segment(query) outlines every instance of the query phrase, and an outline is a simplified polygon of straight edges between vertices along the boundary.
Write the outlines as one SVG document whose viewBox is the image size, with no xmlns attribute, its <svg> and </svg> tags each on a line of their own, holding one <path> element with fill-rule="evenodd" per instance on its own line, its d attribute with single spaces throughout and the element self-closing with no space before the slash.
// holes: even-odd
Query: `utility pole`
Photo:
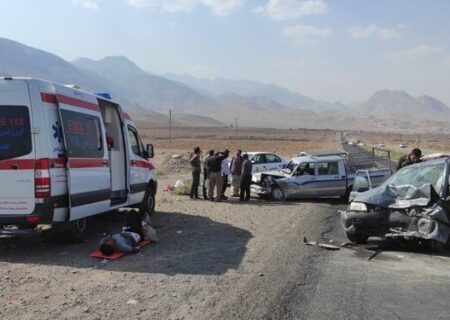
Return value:
<svg viewBox="0 0 450 320">
<path fill-rule="evenodd" d="M 418 135 L 417 144 L 418 149 L 420 146 L 420 137 L 421 139 L 420 135 Z"/>
<path fill-rule="evenodd" d="M 169 146 L 173 145 L 172 144 L 172 111 L 170 108 L 169 113 Z"/>
<path fill-rule="evenodd" d="M 238 125 L 238 119 L 236 116 L 235 121 L 235 139 L 237 139 L 237 135 Z"/>
</svg>

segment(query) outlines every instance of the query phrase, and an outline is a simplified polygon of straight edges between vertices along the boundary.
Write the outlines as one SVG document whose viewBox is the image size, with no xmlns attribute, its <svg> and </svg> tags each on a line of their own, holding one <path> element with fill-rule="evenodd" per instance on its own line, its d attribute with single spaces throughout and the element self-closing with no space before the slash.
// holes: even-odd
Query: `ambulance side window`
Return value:
<svg viewBox="0 0 450 320">
<path fill-rule="evenodd" d="M 133 127 L 129 126 L 128 127 L 128 134 L 131 148 L 133 153 L 138 156 L 143 157 L 143 151 L 144 151 L 143 147 L 136 130 Z"/>
<path fill-rule="evenodd" d="M 89 158 L 103 158 L 104 153 L 103 138 L 103 134 L 102 132 L 100 118 L 95 116 L 67 110 L 61 110 L 63 123 L 64 136 L 68 150 L 68 157 Z"/>
</svg>

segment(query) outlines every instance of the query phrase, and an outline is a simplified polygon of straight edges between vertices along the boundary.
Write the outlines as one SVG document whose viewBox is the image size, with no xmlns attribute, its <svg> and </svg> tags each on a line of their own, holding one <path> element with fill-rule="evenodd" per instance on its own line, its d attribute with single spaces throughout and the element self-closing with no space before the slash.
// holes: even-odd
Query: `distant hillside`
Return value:
<svg viewBox="0 0 450 320">
<path fill-rule="evenodd" d="M 418 121 L 426 119 L 433 120 L 441 120 L 450 119 L 450 109 L 442 102 L 434 98 L 425 95 L 415 98 L 403 91 L 398 90 L 394 91 L 388 90 L 380 90 L 373 95 L 366 103 L 358 107 L 352 109 L 358 115 L 380 119 L 394 119 L 414 121 Z"/>
<path fill-rule="evenodd" d="M 173 73 L 167 73 L 163 76 L 172 80 L 181 82 L 203 93 L 212 96 L 218 96 L 231 93 L 245 97 L 265 97 L 281 105 L 303 109 L 315 109 L 319 108 L 324 109 L 333 109 L 342 107 L 342 104 L 332 104 L 314 99 L 289 90 L 280 86 L 273 84 L 264 84 L 259 82 L 246 80 L 231 80 L 220 77 L 213 80 L 205 79 L 198 79 L 187 74 L 177 75 Z"/>
<path fill-rule="evenodd" d="M 205 109 L 208 110 L 218 106 L 214 101 L 181 83 L 148 73 L 144 71 L 131 61 L 124 57 L 107 57 L 101 60 L 97 61 L 84 58 L 73 61 L 73 64 L 89 73 L 99 75 L 107 79 L 114 89 L 117 95 L 132 101 L 145 109 L 160 111 L 172 109 L 178 112 L 202 114 Z"/>
</svg>

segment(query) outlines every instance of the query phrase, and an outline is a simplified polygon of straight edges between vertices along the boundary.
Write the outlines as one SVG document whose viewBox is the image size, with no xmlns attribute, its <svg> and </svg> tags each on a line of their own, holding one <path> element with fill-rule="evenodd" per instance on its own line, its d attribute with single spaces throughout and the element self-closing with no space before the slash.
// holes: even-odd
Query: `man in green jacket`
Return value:
<svg viewBox="0 0 450 320">
<path fill-rule="evenodd" d="M 420 158 L 421 158 L 422 153 L 420 149 L 419 148 L 415 148 L 407 155 L 405 155 L 400 158 L 398 162 L 398 165 L 397 170 L 398 170 L 406 166 L 416 163 L 421 162 Z"/>
</svg>

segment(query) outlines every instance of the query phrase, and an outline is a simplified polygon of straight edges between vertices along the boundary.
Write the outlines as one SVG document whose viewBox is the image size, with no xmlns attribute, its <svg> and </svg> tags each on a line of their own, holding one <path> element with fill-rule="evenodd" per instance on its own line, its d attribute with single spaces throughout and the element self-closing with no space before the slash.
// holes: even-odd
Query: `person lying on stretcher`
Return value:
<svg viewBox="0 0 450 320">
<path fill-rule="evenodd" d="M 140 251 L 139 246 L 140 241 L 145 238 L 141 219 L 139 213 L 135 212 L 127 214 L 127 220 L 126 227 L 123 228 L 122 232 L 107 236 L 103 238 L 100 242 L 100 251 L 106 256 L 110 256 L 115 252 L 132 253 L 136 253 Z"/>
</svg>

